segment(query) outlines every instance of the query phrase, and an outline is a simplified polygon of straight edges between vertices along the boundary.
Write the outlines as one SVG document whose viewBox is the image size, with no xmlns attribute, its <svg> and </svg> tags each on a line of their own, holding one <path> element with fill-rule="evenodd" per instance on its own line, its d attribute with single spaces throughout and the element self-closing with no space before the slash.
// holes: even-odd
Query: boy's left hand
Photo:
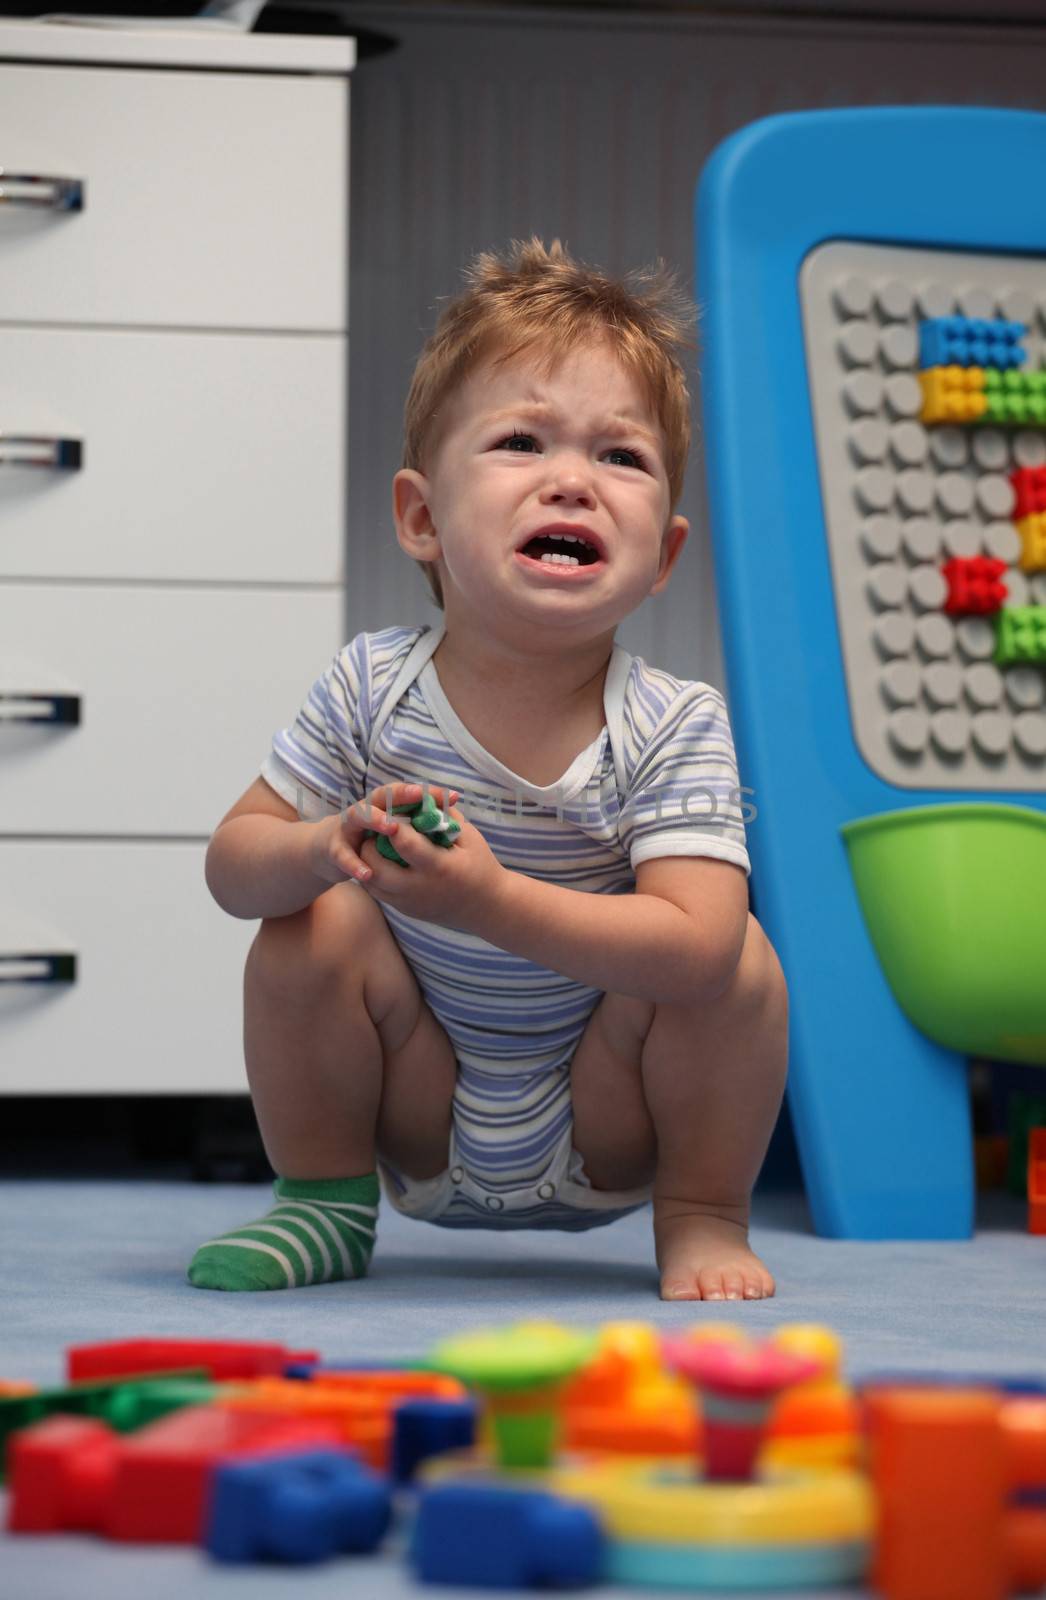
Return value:
<svg viewBox="0 0 1046 1600">
<path fill-rule="evenodd" d="M 446 804 L 444 788 L 426 785 L 438 805 L 456 822 L 461 830 L 449 847 L 438 846 L 412 826 L 407 815 L 395 816 L 398 827 L 388 838 L 408 866 L 388 860 L 378 851 L 376 837 L 365 841 L 358 855 L 373 874 L 360 884 L 375 899 L 411 917 L 476 934 L 486 925 L 508 870 L 501 865 L 481 833 L 459 811 Z"/>
</svg>

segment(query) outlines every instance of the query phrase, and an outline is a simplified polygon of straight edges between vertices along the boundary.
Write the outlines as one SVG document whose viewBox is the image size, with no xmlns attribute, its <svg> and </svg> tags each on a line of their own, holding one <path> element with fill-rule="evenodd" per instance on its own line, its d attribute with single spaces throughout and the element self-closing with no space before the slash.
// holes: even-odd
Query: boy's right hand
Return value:
<svg viewBox="0 0 1046 1600">
<path fill-rule="evenodd" d="M 398 826 L 398 819 L 387 814 L 393 807 L 403 805 L 420 805 L 423 797 L 422 784 L 392 783 L 377 788 L 345 810 L 312 825 L 312 852 L 309 863 L 318 877 L 331 884 L 339 884 L 350 878 L 365 881 L 372 873 L 361 860 L 358 852 L 370 831 L 393 838 Z"/>
</svg>

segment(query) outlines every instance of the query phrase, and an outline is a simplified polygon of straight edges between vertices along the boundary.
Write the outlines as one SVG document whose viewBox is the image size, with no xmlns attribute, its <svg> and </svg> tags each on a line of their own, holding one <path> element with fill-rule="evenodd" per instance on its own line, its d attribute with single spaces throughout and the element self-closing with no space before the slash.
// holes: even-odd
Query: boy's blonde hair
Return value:
<svg viewBox="0 0 1046 1600">
<path fill-rule="evenodd" d="M 687 336 L 697 319 L 697 306 L 680 288 L 660 256 L 654 265 L 638 268 L 618 280 L 573 259 L 556 238 L 548 249 L 535 234 L 527 242 L 514 240 L 506 253 L 480 252 L 462 272 L 470 287 L 445 307 L 416 364 L 405 406 L 403 467 L 426 473 L 441 442 L 448 400 L 477 366 L 490 357 L 496 367 L 526 352 L 539 359 L 546 379 L 563 356 L 598 339 L 609 340 L 624 369 L 639 387 L 663 431 L 670 496 L 669 521 L 681 496 L 690 443 L 690 392 L 675 348 L 697 350 L 696 339 Z M 419 562 L 438 608 L 443 609 L 442 589 L 436 562 Z"/>
</svg>

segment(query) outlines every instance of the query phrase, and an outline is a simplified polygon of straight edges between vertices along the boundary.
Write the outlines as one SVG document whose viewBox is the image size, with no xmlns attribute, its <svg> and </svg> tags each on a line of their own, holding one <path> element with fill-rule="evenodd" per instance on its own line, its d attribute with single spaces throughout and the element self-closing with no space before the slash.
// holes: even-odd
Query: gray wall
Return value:
<svg viewBox="0 0 1046 1600">
<path fill-rule="evenodd" d="M 952 103 L 1042 109 L 1046 101 L 1046 28 L 767 17 L 747 19 L 699 14 L 389 4 L 345 7 L 352 25 L 398 39 L 396 50 L 363 59 L 352 78 L 348 633 L 438 620 L 420 571 L 398 548 L 391 511 L 391 479 L 400 462 L 403 405 L 417 353 L 434 326 L 440 301 L 462 289 L 461 269 L 473 254 L 537 232 L 547 242 L 558 235 L 575 255 L 619 274 L 662 255 L 694 295 L 693 199 L 698 175 L 711 150 L 731 131 L 770 112 L 860 104 Z M 693 368 L 694 442 L 680 511 L 692 524 L 689 538 L 668 588 L 619 625 L 618 638 L 627 649 L 681 677 L 724 683 L 704 494 L 699 392 Z M 1034 176 L 1029 174 L 1029 204 L 1044 204 Z"/>
</svg>

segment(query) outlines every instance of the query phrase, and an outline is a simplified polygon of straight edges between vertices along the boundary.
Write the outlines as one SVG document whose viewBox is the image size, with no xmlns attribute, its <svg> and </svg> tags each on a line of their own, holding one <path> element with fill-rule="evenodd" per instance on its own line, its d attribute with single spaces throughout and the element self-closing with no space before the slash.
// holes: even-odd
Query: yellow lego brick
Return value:
<svg viewBox="0 0 1046 1600">
<path fill-rule="evenodd" d="M 861 1472 L 834 1471 L 784 1475 L 743 1484 L 707 1483 L 696 1480 L 688 1469 L 661 1467 L 647 1468 L 643 1475 L 599 1468 L 572 1472 L 559 1470 L 550 1474 L 548 1487 L 561 1496 L 583 1502 L 597 1511 L 609 1535 L 614 1539 L 694 1545 L 785 1544 L 868 1539 L 875 1530 L 876 1510 L 871 1481 Z"/>
<path fill-rule="evenodd" d="M 945 422 L 970 422 L 983 415 L 987 408 L 984 370 L 976 367 L 965 368 L 957 366 L 924 368 L 918 375 L 923 394 L 923 406 L 919 417 L 924 423 Z"/>
<path fill-rule="evenodd" d="M 1017 520 L 1015 524 L 1022 537 L 1022 553 L 1017 563 L 1022 571 L 1037 571 L 1046 569 L 1046 512 L 1041 512 Z"/>
</svg>

